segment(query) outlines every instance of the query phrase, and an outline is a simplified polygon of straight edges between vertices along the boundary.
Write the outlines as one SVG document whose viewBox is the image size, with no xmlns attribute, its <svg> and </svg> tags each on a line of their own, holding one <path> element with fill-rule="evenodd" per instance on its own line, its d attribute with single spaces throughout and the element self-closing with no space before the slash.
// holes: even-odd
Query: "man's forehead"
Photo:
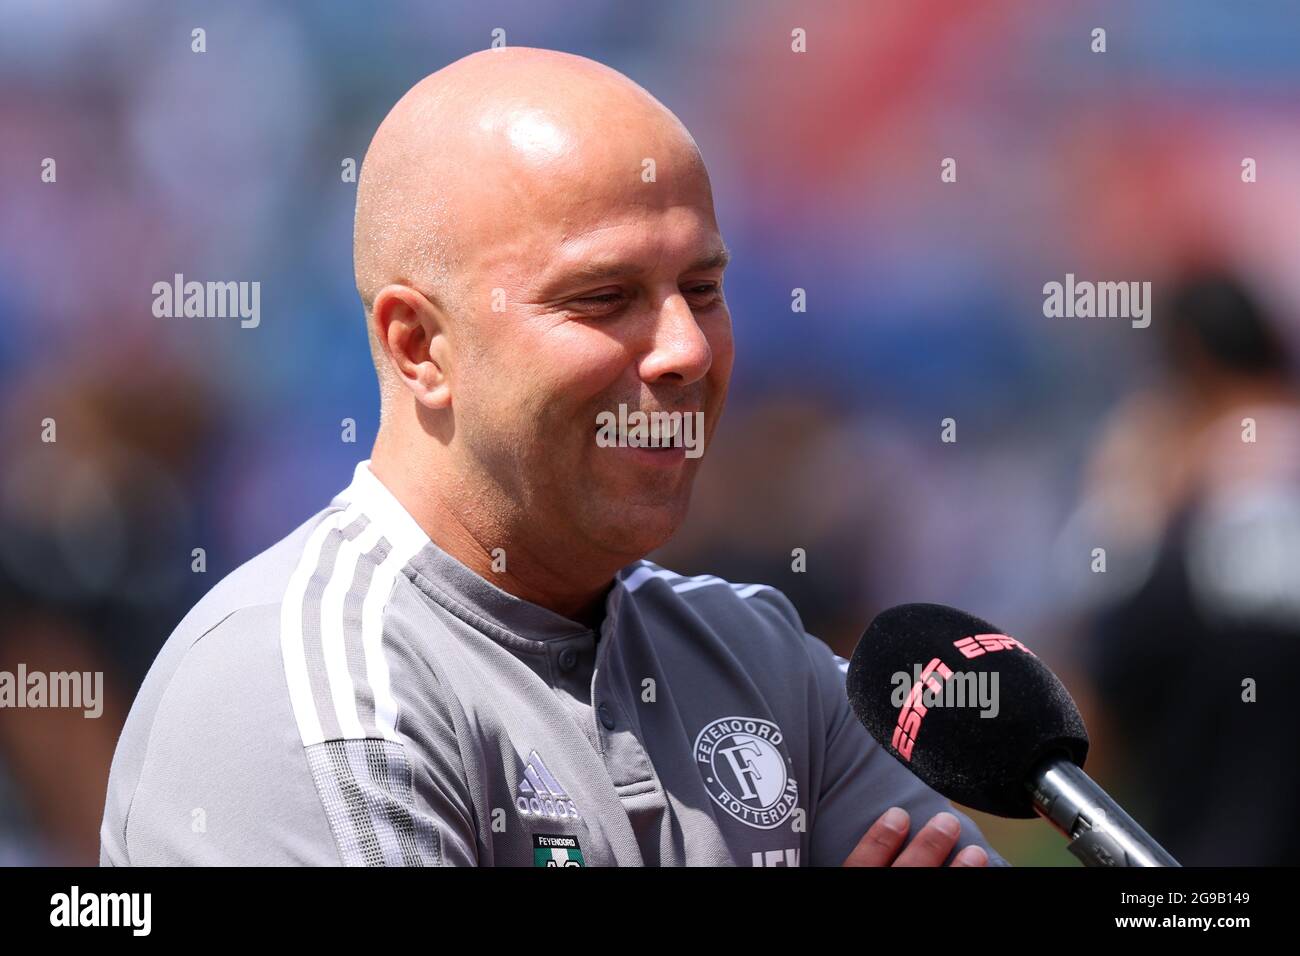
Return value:
<svg viewBox="0 0 1300 956">
<path fill-rule="evenodd" d="M 558 281 L 578 270 L 644 274 L 662 261 L 686 269 L 725 267 L 728 256 L 710 201 L 680 202 L 663 209 L 657 203 L 633 202 L 625 196 L 598 202 L 571 192 L 567 204 L 535 203 L 527 194 L 515 194 L 513 205 L 503 197 L 497 204 L 498 213 L 462 227 L 475 229 L 465 262 L 481 276 L 490 275 L 494 283 L 539 291 L 542 285 Z"/>
</svg>

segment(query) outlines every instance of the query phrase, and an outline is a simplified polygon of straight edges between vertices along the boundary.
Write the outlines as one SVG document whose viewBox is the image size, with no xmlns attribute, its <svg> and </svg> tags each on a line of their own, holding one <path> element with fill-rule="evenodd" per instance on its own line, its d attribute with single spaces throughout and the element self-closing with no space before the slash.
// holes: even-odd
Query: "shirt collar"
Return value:
<svg viewBox="0 0 1300 956">
<path fill-rule="evenodd" d="M 406 572 L 423 593 L 463 621 L 509 644 L 511 637 L 528 641 L 544 641 L 592 635 L 591 628 L 504 591 L 460 562 L 433 542 L 397 498 L 371 471 L 369 458 L 357 463 L 351 484 L 336 496 L 334 504 L 343 507 L 353 506 L 376 524 L 404 563 Z M 641 563 L 635 562 L 617 574 L 605 604 L 606 614 L 600 628 L 603 637 L 609 634 L 622 597 L 624 576 Z"/>
</svg>

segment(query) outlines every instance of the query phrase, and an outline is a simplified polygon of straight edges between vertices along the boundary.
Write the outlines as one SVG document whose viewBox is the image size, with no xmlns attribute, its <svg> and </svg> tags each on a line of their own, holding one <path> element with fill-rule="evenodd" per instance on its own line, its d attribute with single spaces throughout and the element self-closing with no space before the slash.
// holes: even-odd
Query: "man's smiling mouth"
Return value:
<svg viewBox="0 0 1300 956">
<path fill-rule="evenodd" d="M 597 416 L 595 439 L 599 448 L 613 447 L 634 449 L 641 452 L 684 453 L 685 457 L 698 457 L 702 452 L 704 429 L 703 411 L 628 410 L 626 404 L 621 404 L 617 411 L 602 411 Z"/>
</svg>

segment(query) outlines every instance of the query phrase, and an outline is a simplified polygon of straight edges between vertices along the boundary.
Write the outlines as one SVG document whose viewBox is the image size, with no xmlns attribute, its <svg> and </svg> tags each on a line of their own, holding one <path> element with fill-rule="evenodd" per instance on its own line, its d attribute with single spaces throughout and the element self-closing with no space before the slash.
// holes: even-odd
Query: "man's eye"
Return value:
<svg viewBox="0 0 1300 956">
<path fill-rule="evenodd" d="M 622 298 L 621 293 L 614 292 L 593 296 L 585 297 L 573 300 L 574 302 L 595 305 L 607 305 L 614 304 Z"/>
<path fill-rule="evenodd" d="M 626 299 L 625 293 L 618 291 L 614 291 L 569 300 L 572 308 L 592 310 L 606 309 L 621 305 Z M 707 297 L 713 297 L 720 293 L 720 287 L 718 283 L 702 283 L 686 287 L 685 293 L 696 298 Z"/>
</svg>

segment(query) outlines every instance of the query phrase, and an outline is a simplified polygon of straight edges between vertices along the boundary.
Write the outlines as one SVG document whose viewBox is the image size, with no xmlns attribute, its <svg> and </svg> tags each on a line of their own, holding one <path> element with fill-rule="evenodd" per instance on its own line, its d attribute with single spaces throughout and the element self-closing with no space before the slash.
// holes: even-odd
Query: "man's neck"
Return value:
<svg viewBox="0 0 1300 956">
<path fill-rule="evenodd" d="M 598 567 L 585 566 L 568 555 L 561 567 L 552 567 L 538 551 L 508 529 L 471 528 L 471 522 L 430 489 L 445 488 L 453 485 L 384 453 L 378 442 L 370 466 L 372 474 L 384 485 L 436 545 L 485 580 L 513 595 L 596 630 L 604 616 L 604 603 L 621 563 L 608 562 Z M 556 550 L 552 544 L 544 550 L 551 555 Z"/>
</svg>

